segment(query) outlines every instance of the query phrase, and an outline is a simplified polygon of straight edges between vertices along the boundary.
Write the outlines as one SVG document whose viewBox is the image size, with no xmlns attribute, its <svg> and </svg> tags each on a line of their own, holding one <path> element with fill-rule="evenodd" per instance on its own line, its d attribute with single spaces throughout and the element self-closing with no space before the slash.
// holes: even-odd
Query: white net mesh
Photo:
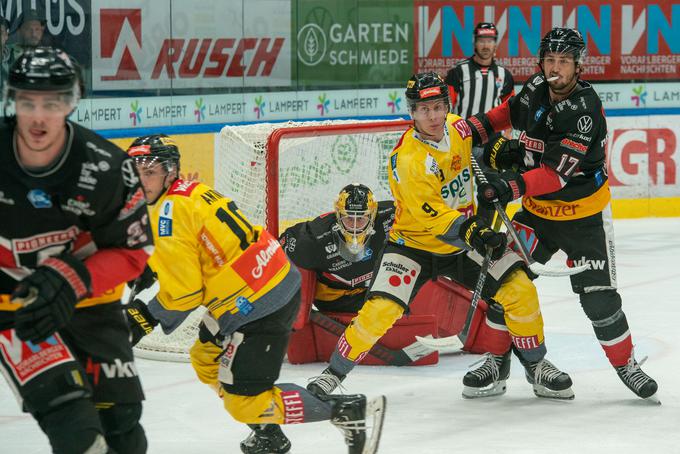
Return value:
<svg viewBox="0 0 680 454">
<path fill-rule="evenodd" d="M 279 223 L 282 230 L 292 224 L 332 210 L 335 197 L 344 186 L 357 181 L 370 187 L 378 200 L 391 199 L 387 176 L 387 160 L 389 154 L 407 126 L 401 121 L 378 123 L 385 126 L 375 126 L 376 122 L 336 121 L 321 122 L 295 122 L 224 127 L 220 133 L 215 155 L 215 189 L 234 200 L 252 224 L 265 225 L 268 217 L 272 216 L 273 204 L 267 201 L 265 188 L 278 178 Z M 197 328 L 204 310 L 196 310 L 182 326 L 167 336 L 158 328 L 139 343 L 135 349 L 137 356 L 153 359 L 187 362 L 189 349 L 197 337 Z M 277 150 L 269 150 L 269 154 L 279 153 L 278 171 L 266 177 L 267 139 L 276 128 L 315 127 L 303 137 L 291 138 L 284 135 Z M 329 127 L 346 126 L 330 135 L 324 135 Z M 369 132 L 360 132 L 357 125 L 374 129 Z M 396 128 L 400 131 L 388 131 Z"/>
</svg>

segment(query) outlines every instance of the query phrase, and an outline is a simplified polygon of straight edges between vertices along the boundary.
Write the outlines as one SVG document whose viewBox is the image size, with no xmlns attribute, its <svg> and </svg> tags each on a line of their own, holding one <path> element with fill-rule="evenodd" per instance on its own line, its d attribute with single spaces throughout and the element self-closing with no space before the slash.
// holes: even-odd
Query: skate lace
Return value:
<svg viewBox="0 0 680 454">
<path fill-rule="evenodd" d="M 330 422 L 337 428 L 338 428 L 343 435 L 347 446 L 353 446 L 355 433 L 361 431 L 366 431 L 366 423 L 365 419 L 355 420 L 350 420 L 346 418 L 342 420 L 336 419 Z"/>
<path fill-rule="evenodd" d="M 343 386 L 340 378 L 333 374 L 329 373 L 323 373 L 319 375 L 312 377 L 308 380 L 308 383 L 312 383 L 320 387 L 326 394 L 331 394 L 337 387 L 342 393 L 345 389 Z"/>
<path fill-rule="evenodd" d="M 490 353 L 485 353 L 480 359 L 469 365 L 470 368 L 480 363 L 485 362 L 482 366 L 469 372 L 473 375 L 481 379 L 485 378 L 487 376 L 491 375 L 492 381 L 496 382 L 500 378 L 499 357 Z"/>
<path fill-rule="evenodd" d="M 638 362 L 635 360 L 634 355 L 631 355 L 626 365 L 619 368 L 619 374 L 629 385 L 637 391 L 640 391 L 643 385 L 652 379 L 641 370 L 640 366 L 644 364 L 648 357 L 646 356 Z"/>
<path fill-rule="evenodd" d="M 547 360 L 543 359 L 536 366 L 534 373 L 534 377 L 535 383 L 539 384 L 551 381 L 558 378 L 563 372 L 558 369 L 551 363 Z"/>
</svg>

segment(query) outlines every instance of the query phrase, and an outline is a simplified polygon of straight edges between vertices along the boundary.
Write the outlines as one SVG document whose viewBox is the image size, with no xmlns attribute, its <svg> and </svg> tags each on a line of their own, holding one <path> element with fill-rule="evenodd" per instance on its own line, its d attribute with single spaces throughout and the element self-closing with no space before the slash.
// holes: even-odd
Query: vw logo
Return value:
<svg viewBox="0 0 680 454">
<path fill-rule="evenodd" d="M 327 43 L 325 34 L 321 28 L 316 24 L 307 24 L 300 29 L 297 35 L 297 54 L 301 62 L 308 66 L 314 66 L 320 63 L 325 55 Z"/>
<path fill-rule="evenodd" d="M 587 115 L 583 115 L 585 116 L 580 117 L 577 123 L 577 127 L 579 132 L 585 134 L 591 131 L 593 124 L 592 118 Z"/>
</svg>

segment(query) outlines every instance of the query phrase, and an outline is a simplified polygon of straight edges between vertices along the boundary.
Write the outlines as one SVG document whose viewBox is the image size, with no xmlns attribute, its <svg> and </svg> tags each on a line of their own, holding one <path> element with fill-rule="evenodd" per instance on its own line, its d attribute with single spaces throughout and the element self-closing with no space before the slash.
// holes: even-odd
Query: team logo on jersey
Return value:
<svg viewBox="0 0 680 454">
<path fill-rule="evenodd" d="M 173 201 L 166 200 L 161 207 L 161 214 L 159 218 L 158 231 L 159 237 L 165 237 L 172 236 L 172 231 Z"/>
<path fill-rule="evenodd" d="M 593 122 L 592 117 L 588 116 L 589 115 L 585 115 L 580 117 L 577 123 L 577 127 L 579 132 L 586 134 L 590 132 L 592 128 L 593 124 Z"/>
<path fill-rule="evenodd" d="M 329 244 L 325 246 L 325 249 L 328 254 L 331 254 L 337 251 L 338 249 L 337 245 L 335 244 Z"/>
<path fill-rule="evenodd" d="M 27 195 L 28 199 L 35 208 L 52 208 L 52 202 L 50 196 L 44 191 L 40 189 L 34 189 L 29 191 Z"/>
</svg>

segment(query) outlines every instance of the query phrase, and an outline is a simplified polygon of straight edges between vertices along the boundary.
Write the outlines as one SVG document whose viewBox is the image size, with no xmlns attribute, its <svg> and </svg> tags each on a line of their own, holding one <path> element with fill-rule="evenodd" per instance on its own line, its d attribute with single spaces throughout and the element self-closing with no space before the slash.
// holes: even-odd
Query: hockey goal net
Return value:
<svg viewBox="0 0 680 454">
<path fill-rule="evenodd" d="M 224 126 L 217 140 L 214 160 L 215 190 L 234 200 L 252 224 L 264 225 L 275 236 L 291 225 L 333 210 L 333 203 L 340 190 L 349 183 L 357 182 L 367 185 L 374 193 L 377 200 L 392 199 L 387 179 L 387 160 L 389 154 L 403 133 L 412 123 L 405 120 L 377 121 L 337 121 L 265 123 L 240 126 Z M 138 356 L 156 359 L 185 361 L 195 338 L 202 313 L 200 309 L 192 314 L 183 325 L 167 337 L 158 328 L 135 347 Z"/>
</svg>

